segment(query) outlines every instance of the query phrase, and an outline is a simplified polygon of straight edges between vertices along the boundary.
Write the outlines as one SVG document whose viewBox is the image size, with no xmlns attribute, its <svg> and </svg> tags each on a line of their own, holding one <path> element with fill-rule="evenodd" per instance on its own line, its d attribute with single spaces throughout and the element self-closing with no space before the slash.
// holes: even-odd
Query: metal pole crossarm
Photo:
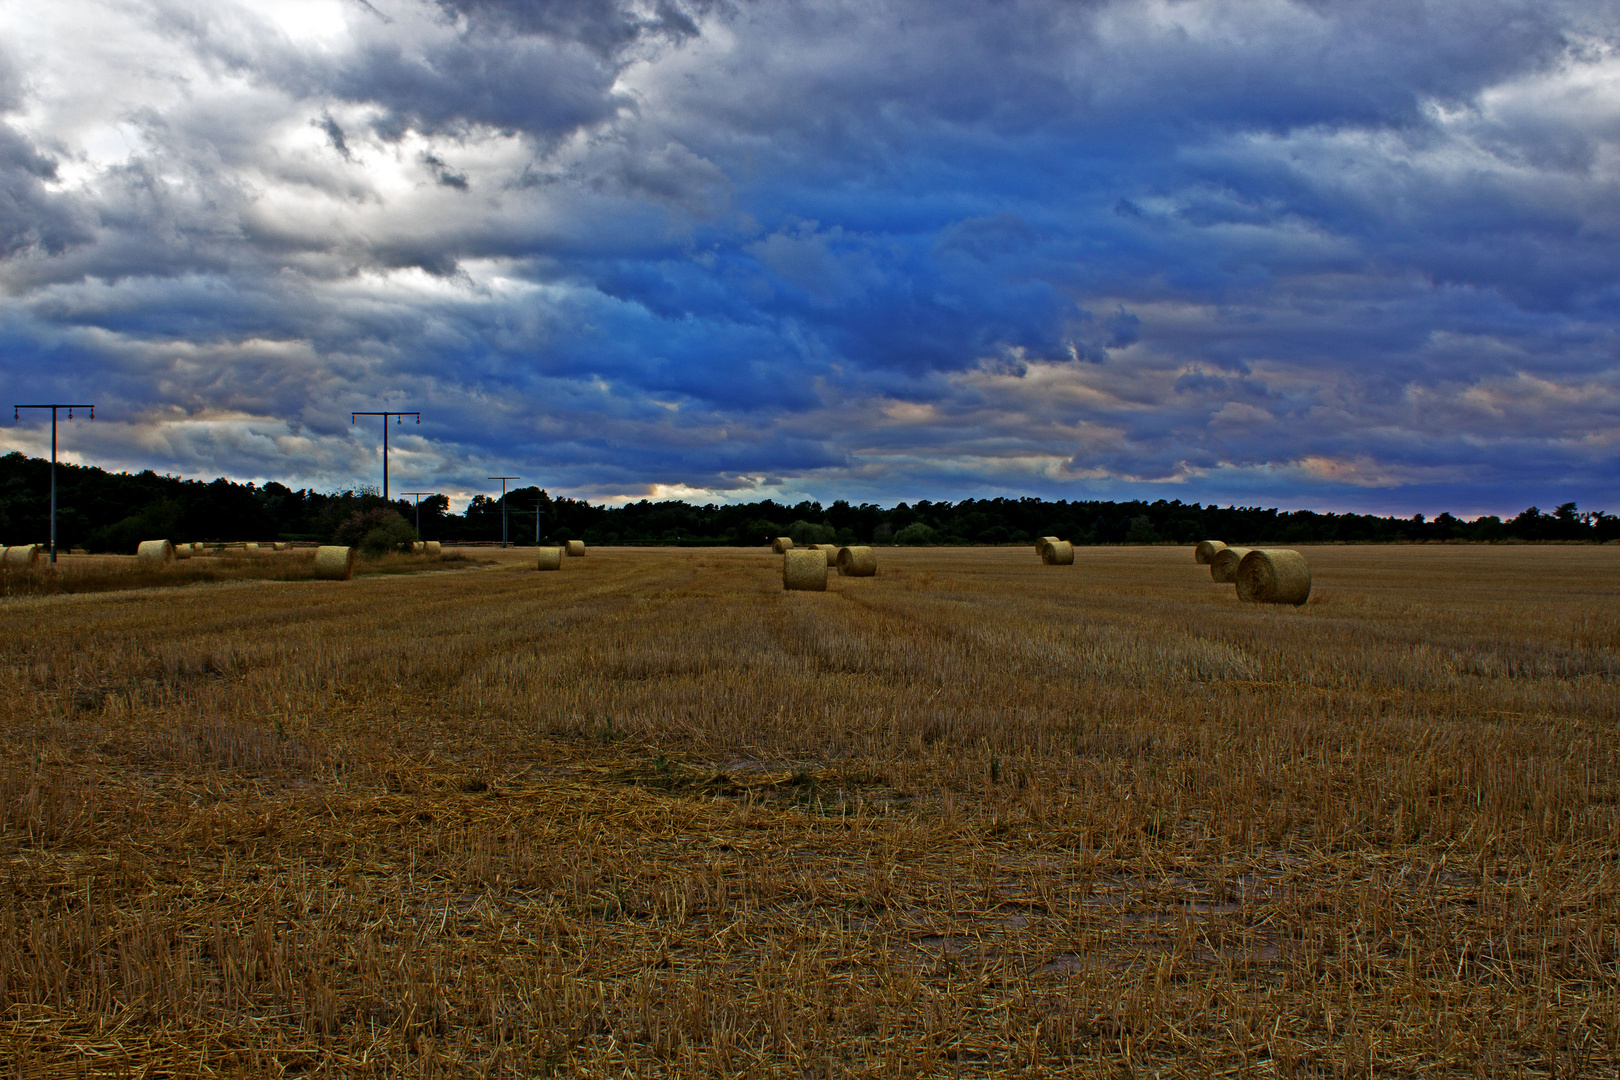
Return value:
<svg viewBox="0 0 1620 1080">
<path fill-rule="evenodd" d="M 503 524 L 502 547 L 506 547 L 508 543 L 508 520 L 507 505 L 505 501 L 506 489 L 506 482 L 521 478 L 516 476 L 486 477 L 490 480 L 500 480 L 502 484 L 502 496 Z"/>
<path fill-rule="evenodd" d="M 388 464 L 389 444 L 387 418 L 391 417 L 402 418 L 406 416 L 413 416 L 419 426 L 421 422 L 421 415 L 419 411 L 351 411 L 351 425 L 355 424 L 357 416 L 380 416 L 384 418 L 384 444 L 383 497 L 387 502 L 389 494 L 389 471 Z M 396 419 L 396 423 L 402 422 Z"/>
<path fill-rule="evenodd" d="M 51 413 L 52 448 L 51 454 L 50 493 L 50 562 L 54 564 L 57 560 L 57 490 L 56 479 L 58 410 L 67 409 L 69 421 L 73 419 L 73 410 L 77 408 L 89 410 L 89 419 L 94 420 L 94 404 L 88 404 L 48 403 L 50 404 L 14 404 L 14 421 L 20 420 L 20 411 L 31 409 L 49 409 Z"/>
</svg>

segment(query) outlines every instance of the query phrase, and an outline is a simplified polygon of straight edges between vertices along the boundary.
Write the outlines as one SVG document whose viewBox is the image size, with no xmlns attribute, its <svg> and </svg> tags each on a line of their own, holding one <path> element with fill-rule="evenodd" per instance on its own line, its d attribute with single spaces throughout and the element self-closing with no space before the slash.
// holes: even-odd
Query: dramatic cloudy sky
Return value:
<svg viewBox="0 0 1620 1080">
<path fill-rule="evenodd" d="M 1402 512 L 1495 513 L 1577 499 L 1585 508 L 1620 510 L 1620 11 L 1604 2 L 1361 0 L 982 0 L 0 0 L 0 385 L 10 401 L 95 401 L 98 417 L 64 432 L 71 457 L 108 466 L 339 487 L 378 480 L 378 421 L 350 427 L 350 409 L 421 409 L 424 422 L 394 429 L 395 489 L 479 492 L 500 472 L 584 497 L 948 499 L 995 494 L 1160 498 Z M 43 452 L 48 431 L 30 417 L 0 425 L 0 448 Z"/>
</svg>

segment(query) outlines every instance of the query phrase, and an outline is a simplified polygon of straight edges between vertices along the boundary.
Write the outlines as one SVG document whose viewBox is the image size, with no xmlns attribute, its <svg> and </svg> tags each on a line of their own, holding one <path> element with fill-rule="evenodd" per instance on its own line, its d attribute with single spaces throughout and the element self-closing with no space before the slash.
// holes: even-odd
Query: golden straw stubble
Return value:
<svg viewBox="0 0 1620 1080">
<path fill-rule="evenodd" d="M 1046 544 L 1041 550 L 1042 562 L 1047 565 L 1072 565 L 1074 561 L 1074 551 L 1072 543 L 1062 540 L 1055 540 Z"/>
<path fill-rule="evenodd" d="M 840 576 L 861 577 L 875 576 L 877 567 L 877 562 L 874 550 L 868 546 L 846 546 L 838 550 L 835 561 Z"/>
<path fill-rule="evenodd" d="M 1194 553 L 1196 563 L 1200 565 L 1207 565 L 1212 564 L 1216 555 L 1228 547 L 1224 542 L 1216 540 L 1203 540 L 1196 545 Z"/>
<path fill-rule="evenodd" d="M 825 591 L 827 582 L 827 560 L 824 552 L 816 548 L 790 549 L 783 554 L 783 581 L 785 590 L 796 591 Z"/>
<path fill-rule="evenodd" d="M 165 539 L 144 541 L 139 544 L 137 550 L 137 557 L 139 564 L 143 567 L 161 567 L 170 565 L 174 558 L 174 550 L 171 542 Z"/>
<path fill-rule="evenodd" d="M 1242 558 L 1253 549 L 1245 547 L 1228 547 L 1224 545 L 1214 553 L 1209 563 L 1212 580 L 1218 583 L 1232 583 L 1236 581 L 1237 570 Z"/>
<path fill-rule="evenodd" d="M 537 569 L 541 571 L 554 571 L 560 569 L 564 556 L 564 549 L 559 547 L 544 547 L 539 549 L 537 564 Z"/>
<path fill-rule="evenodd" d="M 1253 549 L 1242 557 L 1237 569 L 1236 586 L 1239 599 L 1250 602 L 1302 605 L 1308 600 L 1311 590 L 1311 572 L 1303 555 L 1291 549 Z"/>
<path fill-rule="evenodd" d="M 315 577 L 326 580 L 348 580 L 352 577 L 355 554 L 353 547 L 328 545 L 317 548 L 314 563 Z"/>
</svg>

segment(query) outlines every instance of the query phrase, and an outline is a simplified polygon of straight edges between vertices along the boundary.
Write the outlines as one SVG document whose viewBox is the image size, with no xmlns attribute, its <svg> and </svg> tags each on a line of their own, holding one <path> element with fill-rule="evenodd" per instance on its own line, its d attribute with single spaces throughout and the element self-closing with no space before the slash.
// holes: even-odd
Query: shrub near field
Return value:
<svg viewBox="0 0 1620 1080">
<path fill-rule="evenodd" d="M 1071 567 L 1046 567 L 1028 550 L 883 550 L 876 578 L 830 577 L 826 593 L 783 593 L 780 557 L 741 551 L 604 550 L 540 575 L 527 555 L 486 571 L 336 583 L 266 582 L 149 593 L 9 600 L 0 606 L 0 857 L 0 1057 L 15 1075 L 1146 1076 L 1613 1076 L 1620 1059 L 1620 764 L 1613 735 L 1620 710 L 1620 551 L 1591 548 L 1308 548 L 1316 588 L 1303 608 L 1243 606 L 1180 549 L 1093 549 Z"/>
</svg>

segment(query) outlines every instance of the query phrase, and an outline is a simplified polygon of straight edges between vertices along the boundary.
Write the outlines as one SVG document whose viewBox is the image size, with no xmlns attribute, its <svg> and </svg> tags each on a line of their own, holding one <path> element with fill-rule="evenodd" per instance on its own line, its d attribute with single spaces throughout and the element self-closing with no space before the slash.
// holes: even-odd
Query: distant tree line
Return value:
<svg viewBox="0 0 1620 1080">
<path fill-rule="evenodd" d="M 1203 505 L 1176 501 L 1053 501 L 1031 498 L 902 503 L 888 509 L 872 504 L 764 501 L 732 505 L 640 501 L 615 508 L 551 495 L 537 487 L 519 488 L 502 499 L 476 495 L 463 514 L 451 514 L 446 496 L 385 501 L 371 488 L 331 492 L 227 481 L 193 481 L 152 473 L 110 473 L 92 466 L 58 465 L 58 544 L 101 552 L 131 552 L 142 539 L 347 541 L 372 533 L 395 514 L 411 529 L 392 527 L 391 536 L 419 537 L 448 543 L 501 540 L 503 508 L 511 542 L 534 545 L 537 525 L 544 541 L 582 539 L 589 544 L 757 545 L 784 534 L 799 543 L 952 544 L 1025 544 L 1042 535 L 1056 535 L 1080 544 L 1189 544 L 1210 536 L 1234 543 L 1517 541 L 1620 541 L 1620 518 L 1604 512 L 1581 512 L 1573 501 L 1545 513 L 1534 506 L 1507 520 L 1489 516 L 1466 522 L 1447 513 L 1407 518 Z M 0 458 L 0 543 L 43 542 L 49 531 L 49 462 L 13 453 Z"/>
</svg>

